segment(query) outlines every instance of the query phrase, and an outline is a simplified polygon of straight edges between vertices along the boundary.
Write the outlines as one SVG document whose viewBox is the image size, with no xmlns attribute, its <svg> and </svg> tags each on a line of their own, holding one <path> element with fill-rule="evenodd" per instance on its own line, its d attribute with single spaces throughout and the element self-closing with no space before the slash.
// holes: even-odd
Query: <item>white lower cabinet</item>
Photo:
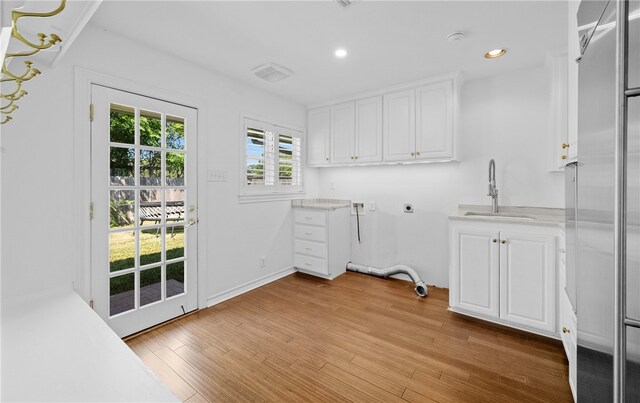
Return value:
<svg viewBox="0 0 640 403">
<path fill-rule="evenodd" d="M 452 275 L 450 292 L 451 306 L 492 317 L 499 317 L 500 310 L 499 303 L 499 251 L 496 243 L 500 233 L 490 228 L 477 228 L 453 226 L 452 229 L 454 249 L 451 257 Z"/>
<path fill-rule="evenodd" d="M 294 208 L 294 266 L 297 270 L 323 278 L 332 279 L 346 271 L 346 265 L 350 260 L 351 245 L 350 240 L 351 217 L 349 208 L 323 209 L 315 209 L 314 208 Z"/>
<path fill-rule="evenodd" d="M 451 310 L 546 335 L 556 335 L 556 240 L 558 229 L 551 227 L 534 226 L 489 222 L 451 221 L 450 298 Z"/>
<path fill-rule="evenodd" d="M 559 307 L 559 317 L 558 322 L 560 335 L 569 365 L 569 382 L 574 399 L 576 401 L 577 371 L 577 318 L 565 288 L 566 284 L 566 249 L 564 235 L 559 238 L 558 252 L 558 275 L 559 281 L 558 285 Z"/>
</svg>

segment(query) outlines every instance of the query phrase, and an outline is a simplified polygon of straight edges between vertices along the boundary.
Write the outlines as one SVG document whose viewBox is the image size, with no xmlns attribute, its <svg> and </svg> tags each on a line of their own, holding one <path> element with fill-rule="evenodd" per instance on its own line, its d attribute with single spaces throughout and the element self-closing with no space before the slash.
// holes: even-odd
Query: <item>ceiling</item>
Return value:
<svg viewBox="0 0 640 403">
<path fill-rule="evenodd" d="M 567 2 L 561 1 L 384 1 L 359 0 L 344 10 L 333 1 L 112 1 L 104 1 L 90 23 L 108 31 L 118 34 L 299 103 L 307 105 L 361 92 L 456 71 L 463 71 L 465 79 L 484 77 L 544 63 L 546 52 L 567 48 Z M 255 77 L 251 69 L 266 62 L 276 62 L 294 71 L 295 76 L 272 84 Z M 500 59 L 488 60 L 483 57 L 486 51 L 499 47 L 508 48 L 508 54 Z M 458 31 L 465 33 L 465 39 L 455 42 L 447 42 L 447 35 Z M 350 52 L 345 59 L 336 59 L 334 50 L 342 46 Z"/>
</svg>

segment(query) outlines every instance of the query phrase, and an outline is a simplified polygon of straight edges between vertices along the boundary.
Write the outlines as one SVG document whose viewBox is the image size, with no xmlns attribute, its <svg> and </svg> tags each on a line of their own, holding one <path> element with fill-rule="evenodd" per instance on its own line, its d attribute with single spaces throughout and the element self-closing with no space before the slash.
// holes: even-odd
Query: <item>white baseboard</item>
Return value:
<svg viewBox="0 0 640 403">
<path fill-rule="evenodd" d="M 265 276 L 249 282 L 233 288 L 227 291 L 210 296 L 207 300 L 207 307 L 210 307 L 225 301 L 262 286 L 287 276 L 296 272 L 295 268 L 292 267 L 285 269 L 278 272 Z"/>
</svg>

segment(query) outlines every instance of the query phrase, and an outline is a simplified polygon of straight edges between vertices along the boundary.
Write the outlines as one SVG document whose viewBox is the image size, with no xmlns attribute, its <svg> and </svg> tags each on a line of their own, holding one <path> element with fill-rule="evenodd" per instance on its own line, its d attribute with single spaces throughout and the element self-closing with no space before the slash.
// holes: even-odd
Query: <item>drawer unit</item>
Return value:
<svg viewBox="0 0 640 403">
<path fill-rule="evenodd" d="M 350 261 L 351 245 L 351 216 L 349 207 L 331 209 L 294 207 L 294 237 L 293 241 L 294 257 L 294 267 L 303 272 L 331 280 L 346 271 L 346 264 Z"/>
<path fill-rule="evenodd" d="M 296 239 L 294 241 L 294 252 L 297 254 L 301 254 L 308 255 L 324 259 L 328 258 L 327 257 L 327 248 L 325 243 L 315 242 Z"/>
<path fill-rule="evenodd" d="M 317 211 L 313 211 L 306 209 L 298 209 L 294 211 L 294 215 L 295 223 L 299 224 L 321 226 L 325 227 L 326 223 L 326 213 Z"/>
<path fill-rule="evenodd" d="M 294 254 L 294 263 L 295 267 L 308 271 L 321 274 L 328 275 L 329 273 L 327 262 L 326 260 L 304 255 L 298 254 Z"/>
<path fill-rule="evenodd" d="M 296 224 L 294 230 L 294 235 L 296 239 L 308 240 L 312 241 L 321 242 L 326 242 L 326 232 L 325 228 Z"/>
</svg>

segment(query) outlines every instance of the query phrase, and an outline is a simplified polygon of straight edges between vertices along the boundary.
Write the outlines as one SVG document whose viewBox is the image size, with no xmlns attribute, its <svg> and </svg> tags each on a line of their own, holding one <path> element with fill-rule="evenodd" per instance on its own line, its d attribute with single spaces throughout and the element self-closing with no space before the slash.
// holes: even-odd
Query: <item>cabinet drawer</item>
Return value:
<svg viewBox="0 0 640 403">
<path fill-rule="evenodd" d="M 295 238 L 304 240 L 308 240 L 320 242 L 325 242 L 326 235 L 325 228 L 297 224 L 295 225 L 294 234 Z"/>
<path fill-rule="evenodd" d="M 296 268 L 308 271 L 322 274 L 327 275 L 329 274 L 328 266 L 326 260 L 299 254 L 296 253 L 294 256 L 294 264 Z"/>
<path fill-rule="evenodd" d="M 326 222 L 326 216 L 324 212 L 312 211 L 301 209 L 295 209 L 294 214 L 295 222 L 300 224 L 321 226 L 325 226 Z"/>
<path fill-rule="evenodd" d="M 296 239 L 294 242 L 294 252 L 297 254 L 302 254 L 309 255 L 325 259 L 327 258 L 327 254 L 326 245 L 322 243 L 307 241 Z"/>
</svg>

